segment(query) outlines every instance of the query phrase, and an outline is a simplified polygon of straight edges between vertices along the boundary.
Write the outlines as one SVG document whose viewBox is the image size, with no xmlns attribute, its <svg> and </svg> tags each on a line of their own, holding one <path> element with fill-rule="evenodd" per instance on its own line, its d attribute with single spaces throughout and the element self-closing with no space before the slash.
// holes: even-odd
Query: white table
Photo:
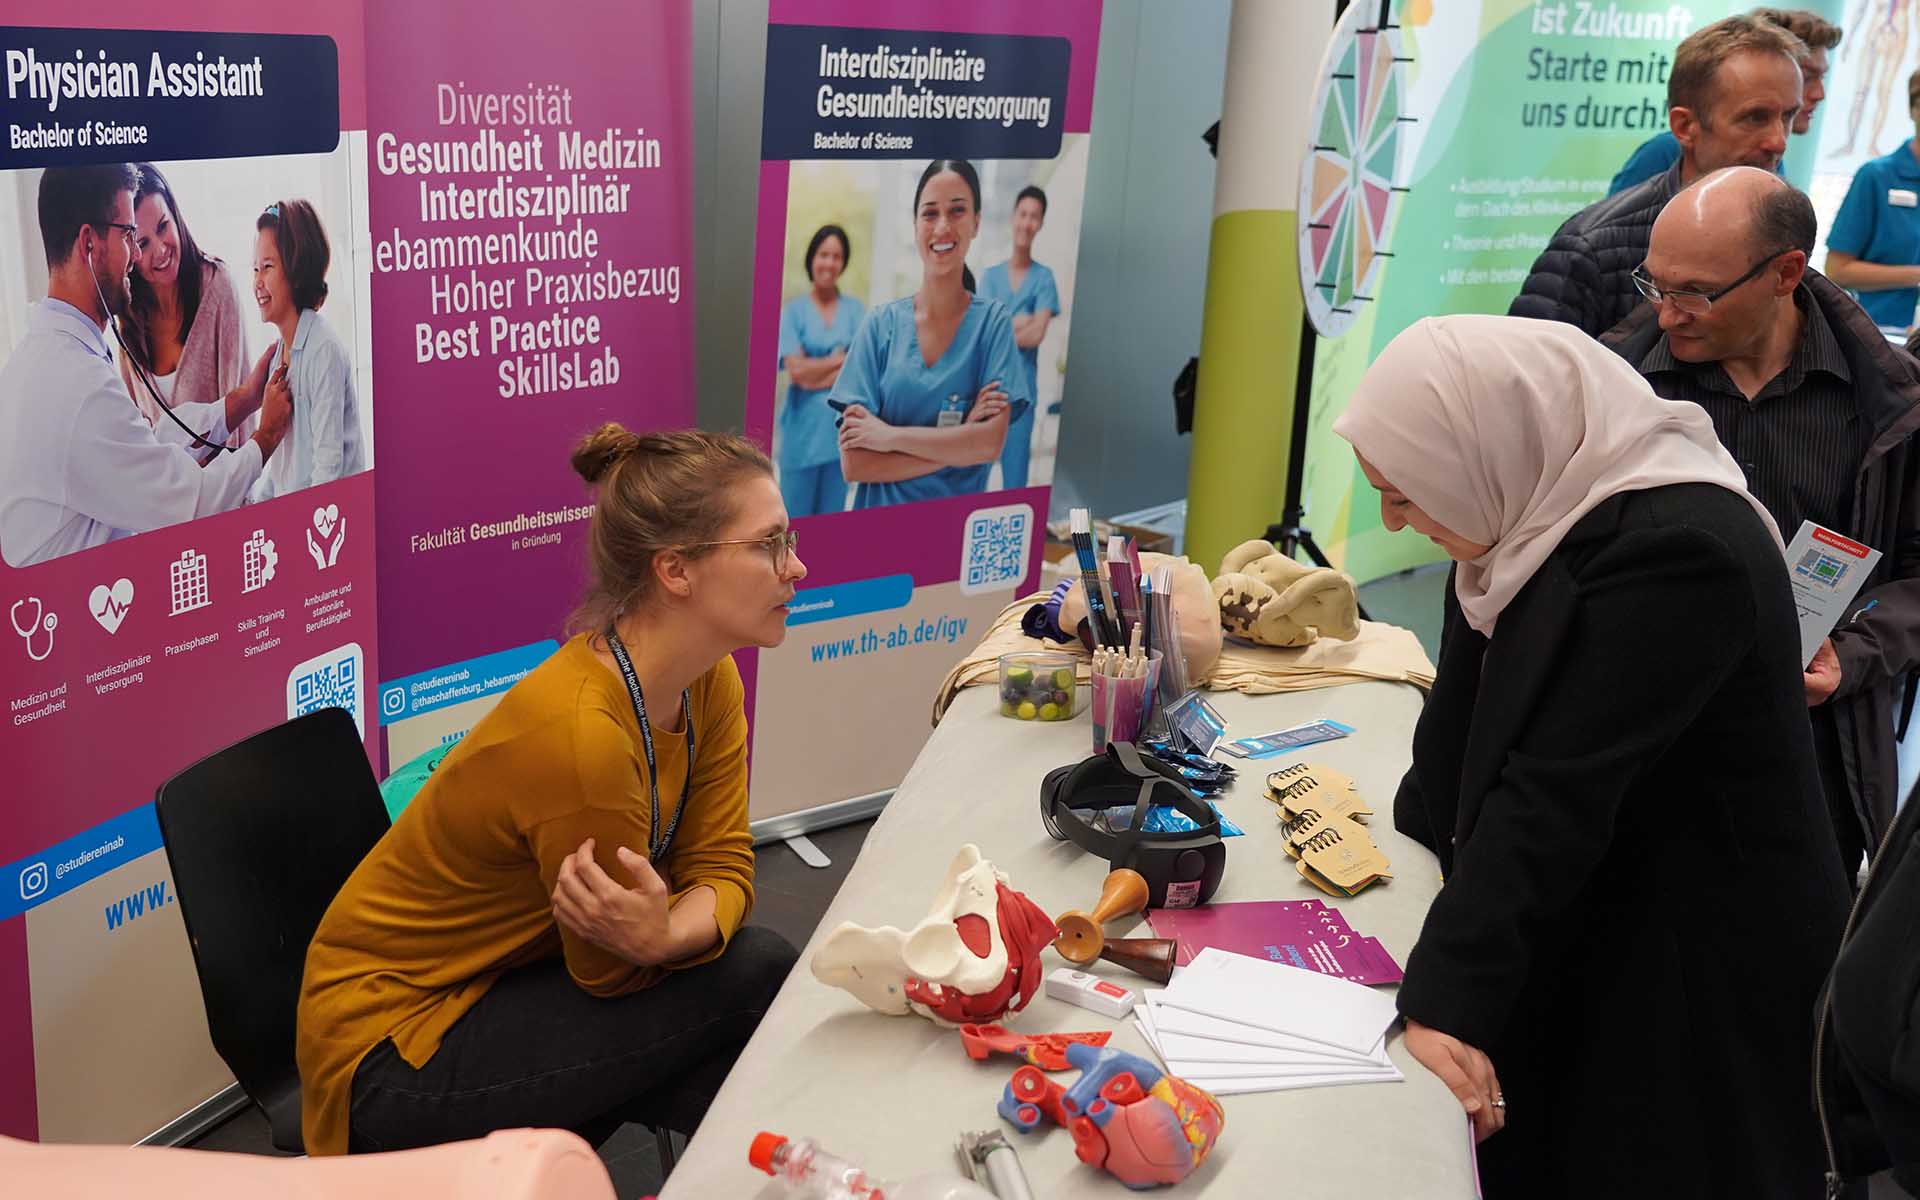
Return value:
<svg viewBox="0 0 1920 1200">
<path fill-rule="evenodd" d="M 952 1167 L 954 1138 L 963 1130 L 1003 1128 L 1016 1146 L 1037 1197 L 1129 1195 L 1118 1181 L 1077 1161 L 1069 1133 L 1048 1126 L 1021 1136 L 999 1121 L 994 1107 L 1018 1062 L 1002 1055 L 977 1063 L 965 1057 L 956 1034 L 917 1016 L 883 1017 L 814 978 L 807 966 L 815 944 L 841 921 L 906 926 L 921 918 L 955 849 L 970 840 L 1049 914 L 1092 906 L 1109 866 L 1102 860 L 1048 837 L 1039 817 L 1038 790 L 1043 774 L 1091 752 L 1088 717 L 1053 725 L 1001 718 L 994 687 L 974 687 L 959 696 L 871 831 L 847 879 L 664 1189 L 665 1200 L 775 1194 L 747 1161 L 748 1145 L 759 1130 L 815 1138 L 884 1179 Z M 1407 1081 L 1223 1097 L 1227 1121 L 1219 1146 L 1178 1192 L 1233 1197 L 1473 1197 L 1473 1169 L 1467 1120 L 1448 1089 L 1406 1054 L 1396 1028 L 1388 1049 Z M 1232 693 L 1211 695 L 1235 736 L 1252 736 L 1324 715 L 1357 727 L 1354 736 L 1247 766 L 1220 806 L 1247 834 L 1228 840 L 1228 864 L 1216 901 L 1321 897 L 1297 873 L 1281 847 L 1274 806 L 1262 796 L 1265 772 L 1303 758 L 1347 771 L 1376 811 L 1371 830 L 1393 865 L 1393 880 L 1336 905 L 1358 931 L 1378 937 L 1403 965 L 1440 882 L 1433 855 L 1393 830 L 1390 801 L 1409 760 L 1410 735 L 1422 698 L 1411 686 L 1369 682 L 1299 694 L 1253 697 Z M 1041 995 L 1004 1023 L 1027 1032 L 1116 1029 L 1112 1045 L 1155 1060 L 1131 1019 L 1119 1022 Z M 1112 936 L 1151 934 L 1143 921 L 1108 927 Z M 1096 971 L 1137 986 L 1152 986 L 1102 962 Z"/>
</svg>

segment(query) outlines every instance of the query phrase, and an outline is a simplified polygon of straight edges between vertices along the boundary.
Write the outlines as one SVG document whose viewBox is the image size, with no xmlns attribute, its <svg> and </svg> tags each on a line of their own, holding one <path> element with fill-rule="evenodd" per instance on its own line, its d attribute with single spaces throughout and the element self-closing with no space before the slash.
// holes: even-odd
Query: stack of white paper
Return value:
<svg viewBox="0 0 1920 1200">
<path fill-rule="evenodd" d="M 1171 1073 L 1217 1095 L 1354 1083 L 1400 1081 L 1403 1077 L 1387 1056 L 1384 1037 L 1396 1014 L 1391 997 L 1343 979 L 1207 947 L 1164 989 L 1143 991 L 1143 1003 L 1136 1007 L 1141 1031 Z"/>
</svg>

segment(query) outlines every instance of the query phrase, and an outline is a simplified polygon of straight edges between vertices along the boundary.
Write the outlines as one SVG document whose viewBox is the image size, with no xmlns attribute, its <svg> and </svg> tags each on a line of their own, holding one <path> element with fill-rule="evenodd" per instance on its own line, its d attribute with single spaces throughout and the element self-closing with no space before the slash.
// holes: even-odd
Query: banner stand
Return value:
<svg viewBox="0 0 1920 1200">
<path fill-rule="evenodd" d="M 749 828 L 755 846 L 790 840 L 818 831 L 832 828 L 877 816 L 893 796 L 894 788 L 883 791 L 752 821 Z"/>
</svg>

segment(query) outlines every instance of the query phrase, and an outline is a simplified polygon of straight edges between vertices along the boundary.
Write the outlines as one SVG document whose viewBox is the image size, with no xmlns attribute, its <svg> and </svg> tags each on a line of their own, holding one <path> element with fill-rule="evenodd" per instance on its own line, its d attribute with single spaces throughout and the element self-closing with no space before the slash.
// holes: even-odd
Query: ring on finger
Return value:
<svg viewBox="0 0 1920 1200">
<path fill-rule="evenodd" d="M 1496 1094 L 1492 1101 L 1492 1107 L 1503 1111 L 1507 1109 L 1507 1103 L 1503 1095 Z"/>
</svg>

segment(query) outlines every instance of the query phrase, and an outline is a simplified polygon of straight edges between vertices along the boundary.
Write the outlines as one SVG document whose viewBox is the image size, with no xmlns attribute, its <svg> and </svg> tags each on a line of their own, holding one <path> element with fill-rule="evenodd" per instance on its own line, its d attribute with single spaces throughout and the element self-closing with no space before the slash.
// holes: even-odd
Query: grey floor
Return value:
<svg viewBox="0 0 1920 1200">
<path fill-rule="evenodd" d="M 811 869 L 783 844 L 764 845 L 756 850 L 756 907 L 750 923 L 765 926 L 782 934 L 797 947 L 805 944 L 829 905 L 864 842 L 871 819 L 812 834 L 812 840 L 832 861 L 830 868 Z M 661 1187 L 661 1172 L 654 1136 L 646 1128 L 628 1125 L 598 1149 L 622 1200 L 650 1195 Z M 267 1124 L 257 1109 L 250 1106 L 192 1143 L 193 1148 L 273 1155 Z"/>
<path fill-rule="evenodd" d="M 1384 577 L 1361 586 L 1358 590 L 1360 603 L 1372 620 L 1403 626 L 1414 632 L 1430 658 L 1436 660 L 1443 612 L 1443 595 L 1448 573 L 1448 563 L 1426 565 Z"/>
</svg>

